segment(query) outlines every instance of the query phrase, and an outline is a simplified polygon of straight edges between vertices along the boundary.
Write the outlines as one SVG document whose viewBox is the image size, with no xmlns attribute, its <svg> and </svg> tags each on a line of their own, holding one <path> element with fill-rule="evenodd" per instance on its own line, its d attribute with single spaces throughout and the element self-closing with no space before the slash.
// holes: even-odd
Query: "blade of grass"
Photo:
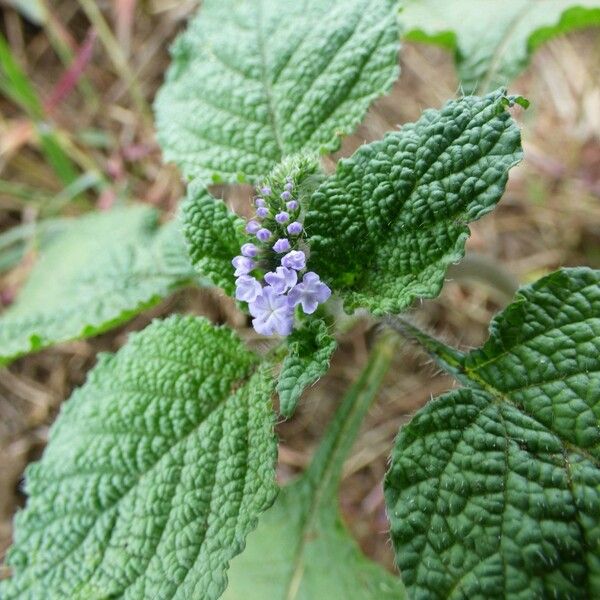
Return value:
<svg viewBox="0 0 600 600">
<path fill-rule="evenodd" d="M 37 187 L 32 187 L 21 183 L 17 183 L 0 179 L 0 197 L 5 196 L 10 198 L 14 198 L 37 205 L 41 205 L 50 201 L 53 196 Z"/>
<path fill-rule="evenodd" d="M 64 185 L 70 185 L 78 176 L 78 170 L 63 147 L 51 126 L 44 121 L 44 110 L 39 98 L 27 77 L 14 58 L 5 37 L 0 32 L 0 91 L 14 101 L 34 122 L 39 137 L 41 149 L 57 176 Z"/>
<path fill-rule="evenodd" d="M 152 126 L 152 111 L 143 94 L 139 86 L 139 83 L 134 73 L 130 68 L 117 40 L 111 31 L 97 4 L 94 0 L 79 0 L 79 4 L 96 31 L 117 73 L 122 80 L 130 94 L 135 106 L 146 126 Z"/>
<path fill-rule="evenodd" d="M 73 62 L 75 55 L 75 51 L 74 44 L 70 43 L 69 35 L 65 27 L 58 17 L 56 13 L 50 10 L 46 0 L 41 0 L 47 15 L 44 26 L 50 44 L 65 67 L 69 68 Z M 91 112 L 95 113 L 101 105 L 99 96 L 95 88 L 84 73 L 77 82 L 78 88 L 85 100 L 86 105 Z"/>
</svg>

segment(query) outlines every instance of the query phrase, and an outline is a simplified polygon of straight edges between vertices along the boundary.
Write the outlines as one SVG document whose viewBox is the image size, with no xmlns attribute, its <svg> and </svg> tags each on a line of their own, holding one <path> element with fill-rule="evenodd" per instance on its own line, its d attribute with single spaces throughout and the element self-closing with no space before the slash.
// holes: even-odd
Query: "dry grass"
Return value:
<svg viewBox="0 0 600 600">
<path fill-rule="evenodd" d="M 29 118 L 7 100 L 0 100 L 0 180 L 13 186 L 0 188 L 0 230 L 53 214 L 75 214 L 94 207 L 104 208 L 126 197 L 153 204 L 170 213 L 184 190 L 175 168 L 163 165 L 153 134 L 150 105 L 168 63 L 167 46 L 197 3 L 166 0 L 100 2 L 65 0 L 52 2 L 52 21 L 43 29 L 23 22 L 11 8 L 2 9 L 4 33 L 43 100 L 51 99 L 66 68 L 58 56 L 73 54 L 92 29 L 98 34 L 91 60 L 78 87 L 53 108 L 51 116 L 71 159 L 83 172 L 98 173 L 100 182 L 70 202 L 55 201 L 62 185 L 42 157 Z M 508 190 L 497 212 L 474 225 L 469 247 L 471 255 L 482 257 L 454 270 L 440 298 L 415 307 L 415 318 L 453 343 L 467 348 L 482 342 L 491 315 L 506 302 L 506 295 L 497 289 L 500 276 L 527 282 L 563 264 L 600 266 L 600 45 L 597 34 L 583 32 L 548 43 L 536 56 L 529 71 L 511 87 L 531 99 L 533 108 L 516 116 L 523 123 L 526 160 L 512 172 Z M 179 293 L 158 308 L 118 330 L 91 340 L 65 344 L 19 360 L 0 373 L 0 553 L 10 542 L 12 513 L 25 501 L 19 491 L 24 466 L 41 454 L 51 424 L 63 399 L 85 379 L 98 351 L 115 350 L 123 344 L 129 331 L 143 328 L 151 318 L 175 311 L 205 314 L 216 322 L 228 322 L 250 338 L 245 319 L 227 299 L 212 291 L 192 290 Z M 344 515 L 366 552 L 391 568 L 381 485 L 393 439 L 400 426 L 432 396 L 452 387 L 451 379 L 437 373 L 420 352 L 406 346 L 400 352 L 348 462 L 341 497 Z M 360 318 L 341 341 L 329 373 L 306 393 L 295 419 L 279 425 L 281 440 L 279 478 L 285 482 L 307 464 L 324 424 L 366 360 L 372 323 Z M 457 84 L 449 56 L 439 49 L 408 44 L 402 52 L 402 75 L 392 94 L 376 103 L 358 132 L 345 140 L 340 155 L 347 155 L 362 142 L 373 140 L 400 124 L 417 118 L 424 107 L 437 107 L 456 94 Z M 0 297 L 5 304 L 13 300 L 31 260 L 0 278 Z M 248 207 L 242 190 L 223 190 L 233 205 L 243 212 Z M 499 264 L 508 274 L 496 273 Z"/>
</svg>

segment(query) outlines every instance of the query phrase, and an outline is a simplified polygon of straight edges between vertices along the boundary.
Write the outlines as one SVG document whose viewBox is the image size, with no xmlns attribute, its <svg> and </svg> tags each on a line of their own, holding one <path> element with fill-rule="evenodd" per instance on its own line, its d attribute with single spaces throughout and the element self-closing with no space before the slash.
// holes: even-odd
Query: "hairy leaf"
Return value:
<svg viewBox="0 0 600 600">
<path fill-rule="evenodd" d="M 347 309 L 366 307 L 376 314 L 399 312 L 409 306 L 415 298 L 434 298 L 440 291 L 448 265 L 461 259 L 469 232 L 468 223 L 491 211 L 502 195 L 508 176 L 508 171 L 522 156 L 519 130 L 505 108 L 512 102 L 523 102 L 520 98 L 506 97 L 502 89 L 483 98 L 467 97 L 448 103 L 441 111 L 426 110 L 417 123 L 404 125 L 400 131 L 387 134 L 384 139 L 361 147 L 351 158 L 339 162 L 336 172 L 318 188 L 313 195 L 306 219 L 306 227 L 311 249 L 309 266 L 342 295 Z"/>
<path fill-rule="evenodd" d="M 12 579 L 0 583 L 0 594 L 4 600 L 62 600 L 66 598 L 81 600 L 163 598 L 177 600 L 218 598 L 226 584 L 225 572 L 230 559 L 243 549 L 245 535 L 255 526 L 258 514 L 271 504 L 276 492 L 274 469 L 276 455 L 271 398 L 273 383 L 268 371 L 257 365 L 257 359 L 229 329 L 213 327 L 204 319 L 177 316 L 155 322 L 132 338 L 116 355 L 102 355 L 86 384 L 72 395 L 51 431 L 49 444 L 41 461 L 27 470 L 28 506 L 17 516 L 15 542 L 7 560 L 14 570 Z"/>
<path fill-rule="evenodd" d="M 533 598 L 537 597 L 588 598 L 600 596 L 600 271 L 577 268 L 560 270 L 519 291 L 514 302 L 493 320 L 487 344 L 463 356 L 461 381 L 472 386 L 446 394 L 428 404 L 398 436 L 386 482 L 386 498 L 397 559 L 405 581 L 414 598 L 482 597 L 489 598 Z"/>
<path fill-rule="evenodd" d="M 133 206 L 104 213 L 94 213 L 77 219 L 61 221 L 61 230 L 44 242 L 39 258 L 27 282 L 19 294 L 16 302 L 0 318 L 0 365 L 21 355 L 59 342 L 95 335 L 123 323 L 141 311 L 153 305 L 194 276 L 185 248 L 178 223 L 173 222 L 159 229 L 156 210 L 141 206 Z"/>
<path fill-rule="evenodd" d="M 583 27 L 600 24 L 600 6 L 597 0 L 480 0 L 475 4 L 470 0 L 456 0 L 452 2 L 441 2 L 437 0 L 406 0 L 403 4 L 401 20 L 405 30 L 405 40 L 435 43 L 454 51 L 461 86 L 466 93 L 478 91 L 486 92 L 502 85 L 506 85 L 524 69 L 536 48 L 550 38 Z"/>
<path fill-rule="evenodd" d="M 341 135 L 351 132 L 361 119 L 372 101 L 389 89 L 398 74 L 397 57 L 398 49 L 397 4 L 396 0 L 258 0 L 254 1 L 206 0 L 201 11 L 175 43 L 172 50 L 173 62 L 156 102 L 158 136 L 167 160 L 176 162 L 186 176 L 211 177 L 215 180 L 234 181 L 243 178 L 255 180 L 268 172 L 286 156 L 303 150 L 330 151 L 337 149 Z"/>
<path fill-rule="evenodd" d="M 201 181 L 197 180 L 188 187 L 187 199 L 183 206 L 184 222 L 184 233 L 193 265 L 198 272 L 209 279 L 216 285 L 222 287 L 226 293 L 232 295 L 235 288 L 234 270 L 231 262 L 234 257 L 240 253 L 240 246 L 247 240 L 244 231 L 244 221 L 228 209 L 222 201 L 214 198 Z"/>
<path fill-rule="evenodd" d="M 288 354 L 283 362 L 277 385 L 280 403 L 280 411 L 284 417 L 288 418 L 292 416 L 304 389 L 314 383 L 327 372 L 331 356 L 336 348 L 336 341 L 328 332 L 327 325 L 321 320 L 311 320 L 302 327 L 292 332 L 288 339 Z"/>
<path fill-rule="evenodd" d="M 225 600 L 315 600 L 320 599 L 369 600 L 402 600 L 407 597 L 401 580 L 387 572 L 380 566 L 366 559 L 343 524 L 338 507 L 339 482 L 344 460 L 353 443 L 360 425 L 389 367 L 394 348 L 389 340 L 384 340 L 375 347 L 368 365 L 357 382 L 346 396 L 329 427 L 309 468 L 303 476 L 282 490 L 273 507 L 261 516 L 257 529 L 249 535 L 246 550 L 233 561 L 229 575 L 229 585 L 224 595 Z"/>
</svg>

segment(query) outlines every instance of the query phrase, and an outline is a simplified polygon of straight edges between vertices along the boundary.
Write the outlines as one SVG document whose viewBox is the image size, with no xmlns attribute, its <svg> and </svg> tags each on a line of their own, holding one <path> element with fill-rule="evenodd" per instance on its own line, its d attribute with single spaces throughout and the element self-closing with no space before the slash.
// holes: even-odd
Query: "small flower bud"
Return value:
<svg viewBox="0 0 600 600">
<path fill-rule="evenodd" d="M 273 246 L 273 250 L 278 253 L 282 253 L 286 252 L 290 250 L 291 246 L 289 242 L 286 238 L 282 238 L 278 240 L 277 240 L 275 244 Z"/>
<path fill-rule="evenodd" d="M 260 225 L 257 221 L 253 220 L 252 220 L 247 223 L 246 228 L 245 228 L 247 233 L 252 234 L 256 234 L 261 227 Z"/>
<path fill-rule="evenodd" d="M 293 188 L 293 183 L 290 181 L 289 181 L 285 184 L 284 188 L 286 191 L 291 192 Z"/>
<path fill-rule="evenodd" d="M 287 254 L 283 257 L 281 262 L 282 266 L 291 269 L 298 270 L 296 271 L 302 270 L 305 266 L 306 262 L 306 258 L 304 252 L 300 251 L 293 250 Z"/>
<path fill-rule="evenodd" d="M 275 219 L 278 223 L 283 224 L 289 221 L 289 215 L 286 211 L 282 211 L 275 216 Z"/>
<path fill-rule="evenodd" d="M 296 221 L 297 222 L 293 222 L 287 226 L 287 230 L 289 234 L 293 235 L 297 235 L 301 233 L 303 229 L 302 224 Z"/>
<path fill-rule="evenodd" d="M 280 195 L 281 199 L 285 201 L 289 201 L 292 197 L 290 192 L 286 190 Z"/>
<path fill-rule="evenodd" d="M 286 203 L 286 205 L 287 209 L 291 211 L 295 211 L 298 209 L 299 205 L 297 201 L 296 200 L 292 200 Z"/>
<path fill-rule="evenodd" d="M 266 205 L 266 203 L 264 199 L 262 198 L 256 198 L 255 203 L 256 206 L 259 207 L 265 207 Z"/>
<path fill-rule="evenodd" d="M 270 239 L 272 234 L 271 231 L 265 228 L 262 228 L 256 233 L 256 237 L 262 242 L 266 242 Z"/>
<path fill-rule="evenodd" d="M 256 212 L 258 218 L 262 219 L 268 216 L 269 212 L 268 208 L 264 207 L 259 207 Z"/>
<path fill-rule="evenodd" d="M 254 261 L 247 257 L 241 256 L 237 256 L 232 260 L 232 264 L 235 268 L 234 276 L 238 277 L 244 275 L 246 275 L 256 267 Z"/>
<path fill-rule="evenodd" d="M 268 186 L 263 186 L 260 190 L 260 191 L 263 196 L 267 196 L 271 194 L 271 188 Z"/>
<path fill-rule="evenodd" d="M 252 243 L 246 243 L 241 246 L 241 252 L 243 256 L 247 257 L 252 258 L 256 257 L 258 250 L 258 248 Z"/>
</svg>

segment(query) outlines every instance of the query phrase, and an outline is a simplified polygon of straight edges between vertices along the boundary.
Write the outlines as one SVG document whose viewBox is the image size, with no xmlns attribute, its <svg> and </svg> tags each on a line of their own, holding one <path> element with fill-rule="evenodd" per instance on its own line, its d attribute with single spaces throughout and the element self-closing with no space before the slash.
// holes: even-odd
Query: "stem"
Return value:
<svg viewBox="0 0 600 600">
<path fill-rule="evenodd" d="M 346 394 L 329 425 L 325 434 L 305 475 L 315 491 L 314 505 L 316 506 L 326 499 L 335 497 L 341 480 L 343 463 L 353 445 L 363 419 L 377 394 L 394 356 L 397 340 L 392 336 L 384 334 L 377 341 L 371 352 L 369 359 L 358 379 Z"/>
</svg>

